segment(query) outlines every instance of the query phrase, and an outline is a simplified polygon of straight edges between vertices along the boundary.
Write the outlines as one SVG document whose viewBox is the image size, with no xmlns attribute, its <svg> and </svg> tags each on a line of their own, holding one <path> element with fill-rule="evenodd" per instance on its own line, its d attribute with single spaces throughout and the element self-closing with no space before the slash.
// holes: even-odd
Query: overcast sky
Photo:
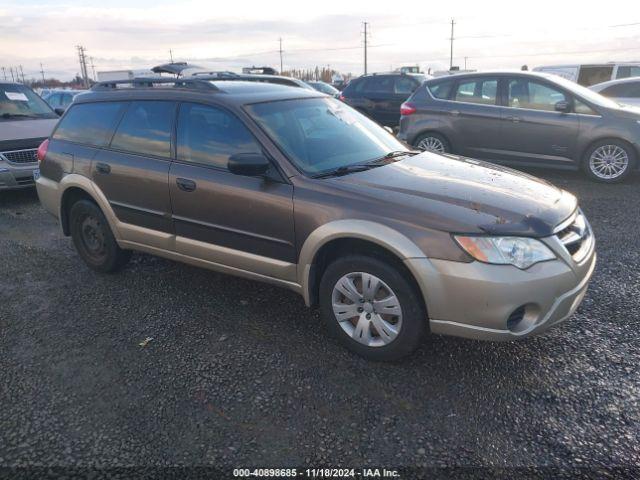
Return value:
<svg viewBox="0 0 640 480">
<path fill-rule="evenodd" d="M 175 60 L 185 60 L 216 69 L 238 70 L 245 65 L 267 65 L 279 68 L 278 39 L 282 37 L 285 69 L 328 65 L 341 71 L 361 74 L 363 70 L 363 20 L 370 23 L 369 71 L 380 71 L 418 63 L 422 68 L 445 69 L 449 61 L 450 19 L 455 18 L 454 64 L 464 67 L 465 57 L 469 69 L 515 68 L 548 64 L 624 60 L 640 60 L 640 11 L 632 1 L 609 0 L 589 6 L 587 2 L 532 0 L 521 2 L 462 0 L 439 2 L 405 0 L 401 2 L 348 0 L 340 2 L 194 0 L 181 2 L 158 0 L 98 0 L 81 1 L 37 0 L 0 0 L 0 66 L 22 66 L 27 77 L 39 77 L 40 63 L 44 65 L 46 77 L 69 79 L 79 71 L 75 45 L 84 45 L 97 70 L 143 69 L 168 60 L 170 48 Z"/>
</svg>

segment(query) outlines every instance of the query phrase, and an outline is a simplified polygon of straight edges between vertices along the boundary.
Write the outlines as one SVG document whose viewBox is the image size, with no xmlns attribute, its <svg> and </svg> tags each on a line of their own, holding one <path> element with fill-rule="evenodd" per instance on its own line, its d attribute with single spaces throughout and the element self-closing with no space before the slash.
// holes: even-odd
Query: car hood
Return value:
<svg viewBox="0 0 640 480">
<path fill-rule="evenodd" d="M 38 147 L 38 142 L 45 138 L 49 137 L 58 120 L 59 119 L 33 119 L 25 120 L 21 119 L 15 120 L 4 120 L 0 122 L 0 150 L 4 151 L 14 149 Z"/>
<path fill-rule="evenodd" d="M 541 237 L 551 235 L 555 227 L 572 214 L 577 207 L 577 200 L 573 195 L 541 179 L 507 168 L 480 161 L 459 157 L 425 152 L 382 167 L 335 178 L 336 184 L 348 189 L 357 190 L 360 195 L 375 197 L 386 205 L 395 204 L 405 222 L 407 212 L 417 215 L 424 226 L 455 233 L 486 233 L 500 235 L 515 235 Z"/>
</svg>

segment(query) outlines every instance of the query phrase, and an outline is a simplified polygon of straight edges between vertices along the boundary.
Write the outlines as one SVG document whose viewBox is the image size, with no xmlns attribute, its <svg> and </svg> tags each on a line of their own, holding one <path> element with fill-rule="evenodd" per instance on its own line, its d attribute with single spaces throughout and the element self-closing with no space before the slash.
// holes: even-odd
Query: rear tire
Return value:
<svg viewBox="0 0 640 480">
<path fill-rule="evenodd" d="M 76 249 L 82 259 L 91 269 L 103 273 L 111 273 L 119 270 L 129 261 L 132 251 L 120 249 L 115 239 L 104 214 L 96 204 L 88 200 L 79 200 L 71 206 L 69 214 L 70 222 L 70 233 Z"/>
<path fill-rule="evenodd" d="M 633 147 L 627 143 L 623 141 L 615 139 L 605 139 L 595 143 L 586 151 L 582 162 L 582 166 L 588 177 L 592 180 L 604 183 L 616 183 L 621 182 L 629 176 L 636 168 L 637 156 Z"/>
<path fill-rule="evenodd" d="M 410 281 L 406 279 L 406 273 L 400 271 L 391 264 L 375 258 L 359 255 L 349 255 L 338 259 L 327 267 L 320 282 L 319 299 L 322 316 L 330 332 L 336 337 L 350 350 L 369 360 L 384 361 L 396 360 L 409 354 L 417 348 L 425 333 L 427 317 L 420 297 Z"/>
<path fill-rule="evenodd" d="M 421 135 L 413 142 L 414 147 L 420 150 L 427 151 L 432 151 L 436 153 L 451 153 L 451 146 L 445 137 L 435 132 L 428 132 Z"/>
</svg>

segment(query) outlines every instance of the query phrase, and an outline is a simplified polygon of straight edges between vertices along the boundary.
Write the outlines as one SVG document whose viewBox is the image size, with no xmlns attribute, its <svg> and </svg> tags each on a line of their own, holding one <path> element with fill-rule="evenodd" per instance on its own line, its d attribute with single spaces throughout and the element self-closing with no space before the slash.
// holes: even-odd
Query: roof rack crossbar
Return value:
<svg viewBox="0 0 640 480">
<path fill-rule="evenodd" d="M 139 77 L 131 79 L 108 81 L 99 82 L 93 85 L 92 90 L 107 90 L 116 89 L 121 85 L 129 85 L 134 88 L 153 88 L 155 84 L 165 85 L 170 84 L 175 88 L 180 88 L 206 90 L 219 90 L 217 87 L 208 81 L 202 79 L 182 78 L 165 78 L 151 77 L 149 78 Z"/>
</svg>

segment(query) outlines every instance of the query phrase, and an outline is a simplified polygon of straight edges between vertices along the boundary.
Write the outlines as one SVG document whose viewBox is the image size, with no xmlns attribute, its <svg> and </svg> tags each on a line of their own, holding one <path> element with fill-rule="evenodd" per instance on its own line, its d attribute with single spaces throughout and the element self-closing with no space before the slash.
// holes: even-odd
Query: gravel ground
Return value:
<svg viewBox="0 0 640 480">
<path fill-rule="evenodd" d="M 640 466 L 640 177 L 616 186 L 596 185 L 573 173 L 543 174 L 553 182 L 577 194 L 598 239 L 599 264 L 585 300 L 571 320 L 540 337 L 500 345 L 431 335 L 414 356 L 395 364 L 373 364 L 352 355 L 328 337 L 316 311 L 308 310 L 299 296 L 274 287 L 211 272 L 138 253 L 120 275 L 99 275 L 86 268 L 50 216 L 40 206 L 34 191 L 0 193 L 0 466 L 27 467 L 41 466 L 86 467 L 215 465 L 219 467 L 365 466 L 412 467 L 429 466 L 541 467 L 568 466 L 583 468 Z M 148 337 L 152 338 L 145 347 L 138 344 Z"/>
</svg>

